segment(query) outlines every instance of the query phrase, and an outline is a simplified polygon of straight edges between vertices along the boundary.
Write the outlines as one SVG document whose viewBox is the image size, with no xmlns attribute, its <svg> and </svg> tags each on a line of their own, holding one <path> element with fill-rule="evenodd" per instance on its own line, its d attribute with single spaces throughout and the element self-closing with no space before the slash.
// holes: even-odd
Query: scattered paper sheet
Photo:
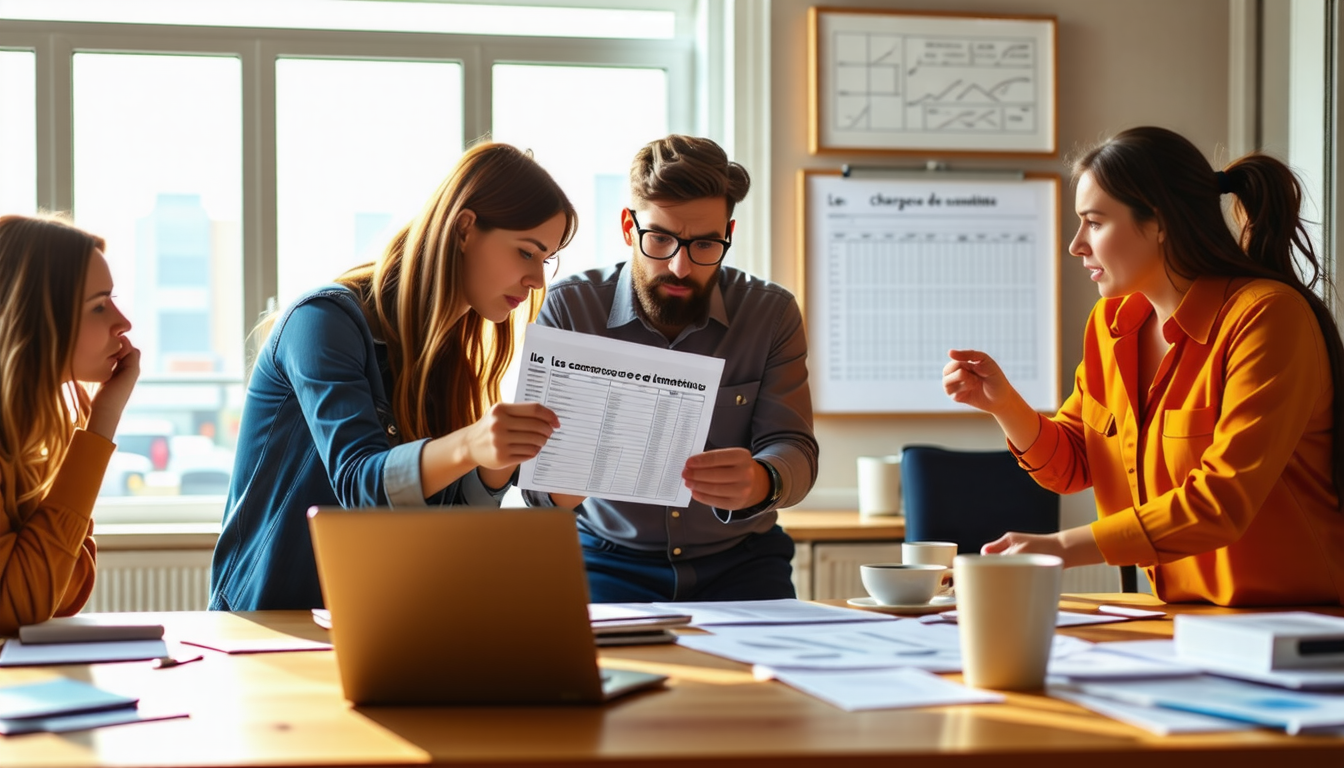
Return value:
<svg viewBox="0 0 1344 768">
<path fill-rule="evenodd" d="M 1112 615 L 1086 614 L 1060 610 L 1057 616 L 1056 627 L 1069 627 L 1129 621 L 1133 617 L 1127 617 Z M 955 624 L 957 617 L 957 611 L 953 610 L 927 616 L 921 619 L 927 623 L 950 622 Z"/>
<path fill-rule="evenodd" d="M 1178 656 L 1173 640 L 1144 640 L 1140 641 L 1121 641 L 1106 643 L 1108 652 L 1139 656 L 1145 658 L 1197 667 L 1206 673 L 1297 690 L 1344 690 L 1344 670 L 1336 668 L 1326 669 L 1293 669 L 1266 671 L 1241 668 L 1222 662 Z"/>
<path fill-rule="evenodd" d="M 182 640 L 181 644 L 199 647 L 231 654 L 241 654 L 283 652 L 322 651 L 332 650 L 332 644 L 313 641 L 290 636 L 281 636 L 272 638 L 189 640 Z"/>
<path fill-rule="evenodd" d="M 823 672 L 799 670 L 761 670 L 757 676 L 771 675 L 778 680 L 847 711 L 1003 702 L 1004 695 L 966 687 L 919 669 L 903 668 L 877 671 L 839 672 Z"/>
<path fill-rule="evenodd" d="M 713 635 L 681 635 L 678 644 L 697 650 L 741 662 L 777 669 L 844 670 L 877 669 L 909 666 L 937 672 L 958 672 L 962 667 L 956 626 L 933 627 L 910 620 L 894 620 L 882 623 L 786 625 L 733 627 L 715 626 Z"/>
<path fill-rule="evenodd" d="M 0 667 L 104 663 L 153 659 L 169 655 L 164 640 L 48 643 L 27 644 L 17 639 L 8 639 L 0 650 Z"/>
<path fill-rule="evenodd" d="M 1253 724 L 1165 708 L 1141 706 L 1089 695 L 1068 688 L 1049 686 L 1048 691 L 1050 696 L 1072 702 L 1097 713 L 1162 736 L 1177 734 L 1235 731 L 1255 728 Z"/>
<path fill-rule="evenodd" d="M 1136 705 L 1167 708 L 1281 728 L 1291 735 L 1307 729 L 1344 726 L 1344 697 L 1288 690 L 1207 675 L 1183 678 L 1074 683 L 1074 688 L 1084 693 Z"/>
<path fill-rule="evenodd" d="M 844 670 L 914 667 L 939 672 L 956 672 L 961 670 L 959 629 L 954 624 L 928 625 L 913 619 L 895 619 L 884 623 L 842 623 L 783 625 L 713 626 L 713 635 L 681 635 L 677 642 L 693 649 L 741 662 L 782 669 Z M 1081 639 L 1056 635 L 1050 651 L 1053 660 L 1092 650 L 1094 644 Z"/>
<path fill-rule="evenodd" d="M 1174 659 L 1170 662 L 1111 652 L 1106 649 L 1107 643 L 1082 652 L 1052 657 L 1047 670 L 1048 675 L 1068 678 L 1097 680 L 1194 676 L 1202 673 L 1200 669 L 1190 665 L 1178 663 Z"/>
<path fill-rule="evenodd" d="M 651 603 L 655 608 L 692 615 L 691 625 L 701 627 L 720 625 L 741 625 L 831 623 L 836 622 L 894 622 L 895 617 L 868 611 L 816 604 L 794 599 Z"/>
<path fill-rule="evenodd" d="M 514 402 L 540 402 L 555 412 L 562 424 L 535 458 L 522 463 L 518 484 L 523 489 L 673 506 L 686 506 L 692 499 L 680 476 L 687 458 L 704 450 L 724 365 L 723 359 L 668 350 L 533 324 L 528 326 L 522 354 L 523 369 L 519 378 Z"/>
</svg>

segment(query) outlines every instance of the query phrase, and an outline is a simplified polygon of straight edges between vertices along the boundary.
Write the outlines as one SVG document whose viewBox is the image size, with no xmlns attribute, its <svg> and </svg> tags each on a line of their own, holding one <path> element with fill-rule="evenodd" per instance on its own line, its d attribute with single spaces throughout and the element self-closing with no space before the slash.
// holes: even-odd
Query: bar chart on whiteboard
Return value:
<svg viewBox="0 0 1344 768">
<path fill-rule="evenodd" d="M 812 386 L 818 412 L 940 412 L 966 409 L 946 398 L 940 377 L 949 349 L 976 349 L 991 355 L 1031 405 L 1045 411 L 1058 406 L 1056 186 L 1055 180 L 953 181 L 856 180 L 829 176 L 809 176 L 805 303 L 808 322 Z"/>
</svg>

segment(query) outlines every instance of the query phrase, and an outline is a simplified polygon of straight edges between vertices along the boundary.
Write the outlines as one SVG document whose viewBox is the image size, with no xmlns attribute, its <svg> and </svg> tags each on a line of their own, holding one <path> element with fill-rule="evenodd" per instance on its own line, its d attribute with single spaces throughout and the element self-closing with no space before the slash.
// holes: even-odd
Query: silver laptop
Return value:
<svg viewBox="0 0 1344 768">
<path fill-rule="evenodd" d="M 356 704 L 510 704 L 595 703 L 663 682 L 665 676 L 599 668 L 587 607 L 587 584 L 573 512 L 562 509 L 473 509 L 397 510 L 314 507 L 308 514 L 323 596 L 331 617 L 331 635 L 345 697 Z"/>
</svg>

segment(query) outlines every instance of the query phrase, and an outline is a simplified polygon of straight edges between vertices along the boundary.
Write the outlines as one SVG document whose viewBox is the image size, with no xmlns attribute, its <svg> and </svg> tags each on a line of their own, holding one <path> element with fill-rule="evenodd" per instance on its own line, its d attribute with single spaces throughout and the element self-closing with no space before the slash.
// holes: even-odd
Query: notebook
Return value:
<svg viewBox="0 0 1344 768">
<path fill-rule="evenodd" d="M 586 579 L 573 512 L 562 509 L 345 509 L 315 506 L 308 514 L 324 602 L 331 615 L 331 638 L 345 697 L 356 704 L 517 704 L 596 703 L 661 683 L 666 676 L 599 668 L 588 612 Z"/>
</svg>

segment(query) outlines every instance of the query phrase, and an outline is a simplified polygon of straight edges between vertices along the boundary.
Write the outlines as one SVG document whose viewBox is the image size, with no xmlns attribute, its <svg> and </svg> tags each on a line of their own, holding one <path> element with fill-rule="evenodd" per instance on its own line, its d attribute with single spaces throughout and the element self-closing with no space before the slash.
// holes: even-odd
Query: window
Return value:
<svg viewBox="0 0 1344 768">
<path fill-rule="evenodd" d="M 399 227 L 415 215 L 464 150 L 462 67 L 459 63 L 280 58 L 276 64 L 276 148 L 278 227 L 278 306 L 284 307 L 309 288 L 329 281 L 347 269 L 375 259 Z"/>
<path fill-rule="evenodd" d="M 12 51 L 0 50 L 0 97 L 5 105 L 6 118 L 0 121 L 0 213 L 32 213 L 36 208 L 36 110 L 35 55 L 29 51 Z"/>
<path fill-rule="evenodd" d="M 0 8 L 0 92 L 5 94 L 6 118 L 0 126 L 0 204 L 4 211 L 72 210 L 77 224 L 107 238 L 119 298 L 135 325 L 131 335 L 144 351 L 144 372 L 118 434 L 119 450 L 108 473 L 97 513 L 99 521 L 219 519 L 242 408 L 245 338 L 259 317 L 348 268 L 372 259 L 433 191 L 468 144 L 484 136 L 528 147 L 568 191 L 580 213 L 580 238 L 561 256 L 563 274 L 623 259 L 616 227 L 629 161 L 639 146 L 670 131 L 691 132 L 704 123 L 694 91 L 700 4 L 687 0 L 589 1 L 581 10 L 553 0 L 497 4 L 298 0 L 284 5 L 254 1 L 182 3 L 129 0 L 114 4 L 76 0 L 12 1 Z M 37 108 L 38 83 L 50 83 L 50 103 L 71 108 Z"/>
</svg>

